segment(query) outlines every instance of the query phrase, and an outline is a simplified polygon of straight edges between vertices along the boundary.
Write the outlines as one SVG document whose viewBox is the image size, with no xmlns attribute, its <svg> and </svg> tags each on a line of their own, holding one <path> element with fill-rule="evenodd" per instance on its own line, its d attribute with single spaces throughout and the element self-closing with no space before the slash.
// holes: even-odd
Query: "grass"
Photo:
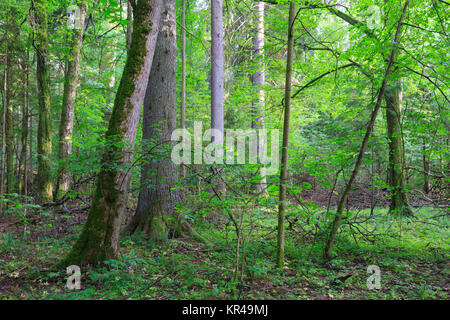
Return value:
<svg viewBox="0 0 450 320">
<path fill-rule="evenodd" d="M 397 219 L 387 215 L 385 209 L 378 209 L 370 220 L 368 211 L 349 212 L 339 235 L 334 259 L 325 264 L 321 258 L 325 221 L 319 222 L 320 210 L 305 218 L 301 208 L 294 207 L 290 212 L 286 238 L 286 266 L 281 270 L 275 270 L 274 265 L 276 238 L 276 218 L 274 214 L 264 213 L 243 220 L 242 231 L 246 241 L 241 245 L 238 284 L 233 282 L 236 265 L 235 233 L 231 227 L 216 221 L 199 223 L 201 234 L 215 244 L 213 249 L 189 239 L 174 239 L 159 243 L 152 243 L 137 235 L 120 239 L 121 257 L 116 260 L 106 261 L 100 268 L 82 269 L 81 290 L 72 291 L 66 288 L 67 275 L 63 272 L 51 272 L 48 268 L 69 250 L 81 228 L 80 219 L 61 218 L 58 214 L 41 216 L 27 223 L 28 230 L 39 230 L 34 234 L 24 235 L 22 223 L 14 216 L 3 217 L 0 225 L 14 226 L 0 229 L 0 299 L 242 299 L 448 299 L 449 259 L 449 244 L 448 217 L 431 208 L 416 210 L 416 220 Z M 368 265 L 378 265 L 381 271 L 381 288 L 377 290 L 367 290 Z M 56 232 L 62 228 L 64 233 Z"/>
</svg>

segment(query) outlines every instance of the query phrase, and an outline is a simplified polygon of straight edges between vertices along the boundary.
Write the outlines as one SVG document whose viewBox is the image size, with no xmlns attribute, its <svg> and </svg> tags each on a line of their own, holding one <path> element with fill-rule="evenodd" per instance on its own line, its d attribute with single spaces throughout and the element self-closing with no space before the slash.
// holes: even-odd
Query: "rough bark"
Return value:
<svg viewBox="0 0 450 320">
<path fill-rule="evenodd" d="M 405 163 L 401 124 L 400 118 L 401 116 L 402 92 L 401 85 L 399 82 L 396 86 L 387 86 L 384 97 L 386 104 L 387 138 L 388 138 L 389 154 L 389 163 L 388 170 L 390 190 L 390 205 L 389 212 L 395 214 L 403 216 L 406 215 L 412 215 L 412 211 L 410 207 L 407 190 L 405 190 Z"/>
<path fill-rule="evenodd" d="M 178 168 L 171 160 L 170 140 L 172 131 L 176 129 L 176 56 L 177 52 L 176 35 L 176 21 L 175 0 L 166 0 L 163 11 L 161 15 L 160 30 L 155 50 L 154 60 L 151 71 L 144 103 L 143 128 L 144 161 L 141 173 L 141 186 L 136 213 L 127 227 L 126 233 L 143 232 L 152 240 L 163 240 L 168 238 L 170 232 L 180 233 L 179 220 L 174 212 L 175 206 L 180 200 L 180 193 L 175 184 L 178 180 Z"/>
<path fill-rule="evenodd" d="M 289 19 L 288 30 L 287 51 L 286 76 L 285 86 L 284 111 L 283 141 L 282 142 L 282 153 L 280 177 L 279 207 L 278 218 L 277 250 L 277 258 L 276 263 L 278 268 L 282 268 L 284 265 L 284 253 L 285 231 L 285 213 L 287 205 L 287 173 L 288 153 L 290 126 L 290 111 L 291 103 L 292 77 L 293 60 L 294 50 L 294 44 L 293 29 L 295 13 L 295 1 L 291 1 L 289 9 Z"/>
<path fill-rule="evenodd" d="M 72 151 L 72 139 L 74 116 L 74 109 L 76 94 L 78 83 L 78 79 L 84 25 L 87 9 L 87 2 L 83 0 L 77 4 L 80 10 L 79 21 L 80 29 L 76 28 L 72 30 L 71 45 L 70 52 L 67 58 L 65 72 L 64 92 L 59 131 L 59 149 L 58 158 L 60 167 L 58 173 L 55 189 L 55 199 L 60 196 L 60 193 L 64 193 L 70 188 L 70 174 L 68 170 L 68 161 Z"/>
<path fill-rule="evenodd" d="M 152 64 L 156 41 L 158 33 L 162 4 L 162 0 L 142 0 L 138 2 L 133 27 L 132 42 L 116 96 L 113 110 L 106 136 L 106 145 L 102 160 L 102 166 L 98 175 L 97 183 L 88 217 L 80 236 L 70 252 L 57 266 L 63 266 L 74 264 L 98 264 L 105 260 L 117 257 L 119 249 L 118 242 L 123 213 L 126 203 L 126 195 L 130 177 L 127 167 L 131 162 L 138 124 Z"/>
<path fill-rule="evenodd" d="M 50 93 L 50 74 L 48 58 L 49 54 L 47 30 L 47 4 L 46 0 L 32 0 L 34 12 L 34 43 L 36 51 L 37 63 L 37 80 L 38 86 L 39 116 L 37 146 L 38 166 L 37 183 L 38 199 L 42 202 L 50 202 L 52 199 L 53 187 L 51 179 L 51 155 L 52 151 L 51 134 L 51 116 Z"/>
</svg>

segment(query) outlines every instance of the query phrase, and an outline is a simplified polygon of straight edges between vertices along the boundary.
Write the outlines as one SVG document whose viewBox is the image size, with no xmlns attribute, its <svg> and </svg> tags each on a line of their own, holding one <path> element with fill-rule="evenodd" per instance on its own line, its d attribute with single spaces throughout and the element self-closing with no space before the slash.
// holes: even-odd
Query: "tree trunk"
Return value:
<svg viewBox="0 0 450 320">
<path fill-rule="evenodd" d="M 97 183 L 88 217 L 80 236 L 67 256 L 58 265 L 65 266 L 73 264 L 79 265 L 84 263 L 97 264 L 105 260 L 117 257 L 119 248 L 118 243 L 119 235 L 130 176 L 127 167 L 131 162 L 138 124 L 152 64 L 156 41 L 158 33 L 162 2 L 161 0 L 142 0 L 138 2 L 133 27 L 132 42 L 115 100 L 112 114 L 106 136 L 106 148 L 103 155 L 101 168 L 97 179 Z"/>
<path fill-rule="evenodd" d="M 280 178 L 279 206 L 278 221 L 277 248 L 277 259 L 276 263 L 278 268 L 282 268 L 284 265 L 284 253 L 285 231 L 285 213 L 287 205 L 287 173 L 288 153 L 290 126 L 290 104 L 291 100 L 292 78 L 293 59 L 294 51 L 294 44 L 293 29 L 295 13 L 295 1 L 291 1 L 289 9 L 289 22 L 288 29 L 287 52 L 286 74 L 285 89 L 285 95 L 284 102 L 285 104 L 282 149 L 281 169 Z"/>
<path fill-rule="evenodd" d="M 429 157 L 427 154 L 426 140 L 424 138 L 423 140 L 423 167 L 424 187 L 424 192 L 425 194 L 429 194 L 431 190 L 430 177 L 430 169 L 431 171 Z"/>
<path fill-rule="evenodd" d="M 186 5 L 185 0 L 182 0 L 182 55 L 182 74 L 181 93 L 180 116 L 180 129 L 185 129 L 185 123 L 186 115 L 185 117 L 186 105 Z M 186 168 L 182 162 L 180 165 L 180 179 L 185 179 L 186 175 Z M 183 133 L 182 141 L 185 142 L 185 137 Z"/>
<path fill-rule="evenodd" d="M 76 94 L 78 83 L 78 76 L 79 72 L 84 23 L 87 10 L 87 5 L 85 0 L 81 0 L 78 5 L 80 10 L 79 23 L 80 29 L 76 28 L 72 30 L 71 45 L 70 52 L 67 58 L 66 65 L 63 102 L 60 120 L 59 137 L 59 151 L 58 158 L 60 166 L 55 188 L 55 200 L 69 189 L 71 176 L 68 170 L 68 162 L 72 149 L 72 139 L 74 116 L 74 109 Z"/>
<path fill-rule="evenodd" d="M 180 200 L 180 194 L 175 184 L 178 180 L 178 169 L 171 159 L 171 145 L 170 141 L 172 131 L 176 129 L 176 56 L 177 52 L 176 35 L 176 21 L 175 0 L 166 0 L 163 11 L 161 15 L 160 30 L 155 50 L 154 61 L 151 71 L 144 103 L 143 128 L 144 161 L 141 173 L 141 186 L 136 213 L 125 231 L 129 233 L 138 232 L 143 232 L 153 240 L 162 240 L 167 239 L 170 231 L 175 232 L 179 230 L 179 224 L 169 225 L 169 217 L 174 219 L 171 221 L 179 222 L 174 213 L 174 207 Z"/>
<path fill-rule="evenodd" d="M 18 188 L 18 192 L 19 192 L 26 196 L 28 191 L 26 183 L 27 179 L 27 164 L 28 142 L 28 131 L 29 123 L 28 119 L 29 107 L 29 53 L 27 50 L 27 55 L 24 63 L 25 77 L 24 90 L 23 101 L 24 99 L 23 108 L 21 136 L 21 143 L 22 147 L 20 155 L 19 169 L 19 173 L 18 177 L 19 181 Z"/>
<path fill-rule="evenodd" d="M 401 124 L 400 119 L 401 114 L 402 92 L 401 85 L 399 82 L 396 86 L 387 86 L 384 96 L 386 103 L 387 137 L 388 137 L 389 155 L 389 165 L 388 170 L 390 190 L 391 190 L 389 212 L 400 215 L 412 215 L 412 211 L 410 207 L 407 191 L 405 189 L 405 163 Z"/>
<path fill-rule="evenodd" d="M 14 155 L 14 138 L 13 105 L 13 94 L 14 96 L 13 87 L 14 80 L 13 73 L 14 75 L 13 66 L 13 57 L 16 53 L 12 48 L 16 35 L 12 35 L 15 30 L 14 25 L 14 12 L 12 9 L 7 20 L 6 35 L 6 44 L 7 48 L 6 61 L 7 78 L 6 97 L 6 111 L 5 115 L 6 121 L 5 125 L 6 143 L 6 169 L 7 177 L 6 192 L 11 193 L 15 192 L 15 178 Z"/>
<path fill-rule="evenodd" d="M 265 125 L 264 120 L 263 111 L 265 103 L 265 92 L 263 87 L 265 84 L 264 57 L 263 49 L 264 47 L 264 2 L 254 2 L 254 13 L 255 17 L 254 20 L 255 24 L 254 28 L 253 47 L 254 62 L 257 70 L 252 76 L 252 81 L 254 88 L 254 97 L 252 103 L 252 129 L 264 129 Z M 266 187 L 267 183 L 266 174 L 266 167 L 262 167 L 257 171 L 261 178 L 261 180 L 255 185 L 255 191 L 259 194 L 267 195 Z M 257 148 L 258 148 L 257 153 L 259 155 L 265 142 L 259 136 Z"/>
<path fill-rule="evenodd" d="M 213 134 L 210 141 L 220 144 L 224 142 L 224 53 L 223 10 L 223 0 L 212 0 L 211 3 L 211 129 L 217 130 L 217 134 Z M 225 194 L 225 184 L 222 177 L 218 173 L 217 186 L 218 192 Z M 214 169 L 217 174 L 218 170 Z"/>
<path fill-rule="evenodd" d="M 35 26 L 34 31 L 35 37 L 34 41 L 36 50 L 37 65 L 38 98 L 39 102 L 39 118 L 37 144 L 38 164 L 37 184 L 38 196 L 39 201 L 44 202 L 50 202 L 52 199 L 52 192 L 53 188 L 51 178 L 51 156 L 52 152 L 51 133 L 51 116 L 50 93 L 50 74 L 48 56 L 49 55 L 47 29 L 47 23 L 48 23 L 46 10 L 47 0 L 32 0 L 32 4 L 34 11 L 34 22 Z"/>
</svg>

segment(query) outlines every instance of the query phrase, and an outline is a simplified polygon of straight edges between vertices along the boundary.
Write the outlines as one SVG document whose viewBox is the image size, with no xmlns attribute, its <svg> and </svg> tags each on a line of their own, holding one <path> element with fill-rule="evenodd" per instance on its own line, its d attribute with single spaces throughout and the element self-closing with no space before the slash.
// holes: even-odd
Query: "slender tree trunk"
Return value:
<svg viewBox="0 0 450 320">
<path fill-rule="evenodd" d="M 26 59 L 24 63 L 25 77 L 24 86 L 23 103 L 23 107 L 21 137 L 21 145 L 22 147 L 20 155 L 19 170 L 18 180 L 19 180 L 18 188 L 18 192 L 22 193 L 23 195 L 27 195 L 27 188 L 26 184 L 27 176 L 27 169 L 28 134 L 28 125 L 29 127 L 28 119 L 29 99 L 28 101 L 29 81 L 29 53 L 27 52 Z"/>
<path fill-rule="evenodd" d="M 391 189 L 390 202 L 390 206 L 389 211 L 394 214 L 402 215 L 412 215 L 412 211 L 410 207 L 407 191 L 405 189 L 405 163 L 401 124 L 400 119 L 401 113 L 402 93 L 401 84 L 399 83 L 395 86 L 387 86 L 384 96 L 386 103 L 387 137 L 388 137 L 389 155 L 389 165 L 388 169 L 390 189 Z"/>
<path fill-rule="evenodd" d="M 34 11 L 34 31 L 35 37 L 34 41 L 36 50 L 37 64 L 38 97 L 39 103 L 39 118 L 37 144 L 38 165 L 37 186 L 38 197 L 41 202 L 50 202 L 52 199 L 53 187 L 51 179 L 51 157 L 52 153 L 51 130 L 51 116 L 50 93 L 50 85 L 49 54 L 47 30 L 47 0 L 32 0 L 32 4 Z"/>
<path fill-rule="evenodd" d="M 127 4 L 127 19 L 129 22 L 127 26 L 126 40 L 127 50 L 128 51 L 130 50 L 132 37 L 132 29 L 133 13 L 133 9 L 130 1 L 128 1 Z"/>
<path fill-rule="evenodd" d="M 426 140 L 424 138 L 423 140 L 423 168 L 424 186 L 424 190 L 425 194 L 429 194 L 431 190 L 430 177 L 430 169 L 431 171 L 429 157 L 427 154 Z"/>
<path fill-rule="evenodd" d="M 14 13 L 12 9 L 7 20 L 6 37 L 7 52 L 6 59 L 7 78 L 6 97 L 6 131 L 5 129 L 6 137 L 6 167 L 7 177 L 6 192 L 11 193 L 15 192 L 15 177 L 14 154 L 14 140 L 15 136 L 14 133 L 13 110 L 13 84 L 14 80 L 13 73 L 13 57 L 16 53 L 12 50 L 14 39 L 16 35 L 13 35 L 14 29 Z"/>
<path fill-rule="evenodd" d="M 2 138 L 1 161 L 1 166 L 0 189 L 0 194 L 3 194 L 5 191 L 5 171 L 6 165 L 5 167 L 6 144 L 6 93 L 8 83 L 7 82 L 7 67 L 5 63 L 4 74 L 2 93 L 2 107 L 3 105 L 2 112 Z M 0 204 L 0 213 L 3 209 L 3 201 Z M 7 50 L 6 53 L 7 56 Z"/>
<path fill-rule="evenodd" d="M 211 137 L 211 141 L 220 144 L 224 142 L 224 51 L 223 12 L 223 0 L 212 0 L 211 3 L 211 129 L 215 129 L 219 132 Z M 225 184 L 220 174 L 217 180 L 217 187 L 219 192 L 223 194 L 225 193 Z"/>
<path fill-rule="evenodd" d="M 185 129 L 185 123 L 186 115 L 185 117 L 186 105 L 186 5 L 185 0 L 182 0 L 182 42 L 182 70 L 181 93 L 180 116 L 180 129 Z M 186 175 L 186 169 L 183 163 L 181 163 L 180 168 L 180 179 L 185 179 Z M 182 139 L 183 143 L 185 141 L 185 137 L 183 133 Z"/>
<path fill-rule="evenodd" d="M 69 172 L 67 163 L 72 151 L 72 139 L 74 116 L 74 109 L 76 94 L 78 83 L 78 76 L 79 72 L 81 51 L 83 36 L 84 23 L 87 11 L 87 5 L 85 0 L 80 0 L 78 6 L 80 10 L 79 21 L 80 29 L 76 28 L 72 30 L 71 47 L 69 55 L 66 62 L 66 67 L 63 102 L 60 120 L 59 137 L 59 151 L 58 158 L 60 166 L 55 188 L 55 200 L 69 189 L 71 176 Z"/>
<path fill-rule="evenodd" d="M 176 35 L 176 0 L 166 0 L 161 16 L 160 29 L 155 50 L 154 61 L 150 75 L 144 104 L 143 127 L 144 161 L 141 174 L 141 186 L 136 214 L 127 227 L 127 232 L 143 232 L 153 240 L 163 240 L 168 238 L 169 231 L 176 232 L 179 225 L 169 224 L 169 219 L 175 222 L 179 222 L 174 213 L 175 206 L 180 200 L 180 193 L 176 186 L 178 178 L 178 167 L 170 160 L 171 146 L 170 140 L 172 131 L 176 129 L 176 56 L 177 52 Z"/>
<path fill-rule="evenodd" d="M 123 213 L 126 205 L 126 195 L 130 177 L 128 170 L 132 157 L 138 124 L 152 64 L 156 41 L 158 33 L 162 4 L 162 0 L 142 0 L 138 2 L 133 27 L 132 42 L 118 90 L 116 96 L 113 110 L 106 136 L 106 148 L 103 155 L 101 168 L 97 179 L 97 183 L 88 217 L 80 236 L 70 252 L 57 266 L 65 266 L 73 264 L 98 264 L 105 260 L 117 257 L 119 249 L 118 242 Z"/>
<path fill-rule="evenodd" d="M 265 83 L 264 56 L 263 50 L 264 46 L 264 2 L 255 2 L 254 5 L 255 24 L 254 29 L 253 45 L 254 57 L 254 61 L 257 71 L 252 76 L 252 81 L 254 88 L 254 97 L 252 103 L 252 129 L 264 129 L 265 125 L 264 120 L 263 111 L 265 103 L 265 92 L 263 87 Z M 258 174 L 261 176 L 261 180 L 255 186 L 256 192 L 259 194 L 267 195 L 266 187 L 267 183 L 266 174 L 266 167 L 262 167 L 258 170 Z M 262 136 L 258 138 L 257 154 L 259 155 L 265 142 L 261 140 Z"/>
<path fill-rule="evenodd" d="M 373 111 L 362 142 L 356 163 L 351 176 L 341 196 L 336 213 L 335 217 L 330 227 L 330 229 L 326 244 L 324 248 L 324 259 L 328 261 L 331 257 L 333 248 L 338 230 L 342 219 L 343 213 L 348 196 L 352 188 L 357 176 L 362 163 L 369 139 L 372 133 L 377 115 L 381 106 L 387 84 L 395 58 L 398 47 L 398 44 L 402 22 L 406 13 L 409 4 L 409 0 L 406 0 L 403 9 L 403 11 L 398 23 L 394 40 L 395 44 L 388 61 L 388 65 L 385 72 L 384 79 L 379 92 L 376 104 Z"/>
<path fill-rule="evenodd" d="M 281 169 L 280 178 L 279 208 L 278 219 L 277 251 L 277 259 L 276 263 L 278 268 L 282 268 L 284 265 L 284 254 L 285 232 L 285 213 L 287 205 L 287 175 L 288 153 L 290 126 L 291 88 L 292 90 L 292 75 L 294 51 L 294 42 L 293 31 L 295 12 L 295 1 L 291 1 L 289 9 L 289 19 L 288 30 L 287 51 L 286 75 L 285 88 L 285 92 L 284 105 L 285 103 L 282 149 Z"/>
</svg>

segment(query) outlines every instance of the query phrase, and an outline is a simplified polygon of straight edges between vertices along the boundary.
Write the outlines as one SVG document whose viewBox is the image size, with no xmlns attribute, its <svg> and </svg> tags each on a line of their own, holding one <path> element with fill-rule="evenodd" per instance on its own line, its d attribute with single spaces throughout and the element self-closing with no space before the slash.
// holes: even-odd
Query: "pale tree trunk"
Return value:
<svg viewBox="0 0 450 320">
<path fill-rule="evenodd" d="M 430 177 L 430 169 L 431 171 L 430 164 L 429 155 L 427 155 L 427 150 L 426 141 L 424 137 L 423 142 L 423 168 L 424 186 L 424 190 L 425 194 L 429 194 L 431 190 Z"/>
<path fill-rule="evenodd" d="M 254 5 L 255 24 L 254 29 L 253 45 L 254 57 L 254 61 L 257 71 L 252 76 L 252 81 L 254 88 L 254 97 L 252 103 L 252 129 L 264 129 L 265 126 L 263 113 L 265 102 L 265 94 L 263 86 L 265 85 L 264 55 L 263 51 L 264 45 L 264 2 L 255 2 Z M 267 195 L 266 187 L 267 183 L 266 174 L 266 167 L 262 167 L 257 171 L 261 178 L 261 179 L 256 185 L 255 191 L 259 194 Z M 257 154 L 259 155 L 265 142 L 258 138 Z"/>
<path fill-rule="evenodd" d="M 162 0 L 142 0 L 138 2 L 133 27 L 132 42 L 116 96 L 113 110 L 106 136 L 106 145 L 102 160 L 102 165 L 97 180 L 97 184 L 89 211 L 87 219 L 80 236 L 67 256 L 58 265 L 65 266 L 73 264 L 79 265 L 84 263 L 97 264 L 105 260 L 117 257 L 119 249 L 118 241 L 123 214 L 126 204 L 126 197 L 130 176 L 128 167 L 131 163 L 138 124 L 152 64 L 159 27 L 162 4 Z"/>
<path fill-rule="evenodd" d="M 17 53 L 13 51 L 13 42 L 17 35 L 12 33 L 17 32 L 15 25 L 14 10 L 11 10 L 7 20 L 6 35 L 7 54 L 6 57 L 7 81 L 6 94 L 6 124 L 5 122 L 6 128 L 5 132 L 6 134 L 6 170 L 7 176 L 6 193 L 13 193 L 15 190 L 15 178 L 14 155 L 14 137 L 13 104 L 13 85 L 14 81 L 13 58 Z"/>
<path fill-rule="evenodd" d="M 377 101 L 373 111 L 364 136 L 352 174 L 341 196 L 334 219 L 330 226 L 327 240 L 323 251 L 324 259 L 327 260 L 331 259 L 332 252 L 336 238 L 337 233 L 341 223 L 344 209 L 348 196 L 352 188 L 360 169 L 362 163 L 369 139 L 372 133 L 377 116 L 383 99 L 387 84 L 395 58 L 398 47 L 399 40 L 402 23 L 409 5 L 409 0 L 406 0 L 404 5 L 402 14 L 397 25 L 396 32 L 393 42 L 395 44 L 392 50 L 389 58 L 382 85 L 378 94 Z"/>
<path fill-rule="evenodd" d="M 180 200 L 180 193 L 175 184 L 178 180 L 178 169 L 171 159 L 171 132 L 176 129 L 176 60 L 177 49 L 176 38 L 176 0 L 165 0 L 161 16 L 160 29 L 155 51 L 154 59 L 144 102 L 143 126 L 143 150 L 144 154 L 141 175 L 141 184 L 137 210 L 126 230 L 128 233 L 143 232 L 152 240 L 162 240 L 167 239 L 170 232 L 178 232 L 180 224 L 174 211 L 176 205 Z"/>
<path fill-rule="evenodd" d="M 36 50 L 37 64 L 38 99 L 39 101 L 39 118 L 37 144 L 38 166 L 38 172 L 36 181 L 39 201 L 44 202 L 50 202 L 52 199 L 53 188 L 51 178 L 51 156 L 52 152 L 51 133 L 51 116 L 50 93 L 50 74 L 48 58 L 49 54 L 47 30 L 47 0 L 32 0 L 32 4 L 34 11 L 34 22 L 35 26 L 34 31 L 35 38 L 34 41 Z"/>
<path fill-rule="evenodd" d="M 281 169 L 280 178 L 279 204 L 278 223 L 277 246 L 277 257 L 276 264 L 278 268 L 282 268 L 284 265 L 284 254 L 285 232 L 285 213 L 287 205 L 287 175 L 288 153 L 290 126 L 290 118 L 292 79 L 292 74 L 294 50 L 294 44 L 293 29 L 295 13 L 295 1 L 291 1 L 289 8 L 288 41 L 287 39 L 287 54 L 286 73 L 284 105 L 285 103 L 282 149 Z"/>
<path fill-rule="evenodd" d="M 395 86 L 387 86 L 384 96 L 386 103 L 387 134 L 389 150 L 389 165 L 388 170 L 390 190 L 390 206 L 389 211 L 391 213 L 403 216 L 409 216 L 413 214 L 409 203 L 408 194 L 405 188 L 405 163 L 401 124 L 401 115 L 402 93 L 401 84 L 399 83 Z"/>
<path fill-rule="evenodd" d="M 182 70 L 181 93 L 180 116 L 180 129 L 185 129 L 185 123 L 186 115 L 185 117 L 186 105 L 186 5 L 185 0 L 182 0 L 182 29 L 181 27 L 182 35 L 182 51 L 181 55 L 182 65 Z M 186 175 L 186 169 L 183 163 L 181 163 L 180 168 L 180 179 L 185 179 Z M 185 137 L 183 133 L 182 139 L 183 143 L 185 141 Z"/>
<path fill-rule="evenodd" d="M 78 5 L 80 10 L 79 23 L 80 29 L 76 28 L 72 30 L 71 45 L 70 52 L 67 58 L 66 65 L 63 102 L 60 120 L 59 137 L 59 149 L 58 158 L 60 167 L 58 173 L 55 189 L 55 200 L 69 190 L 71 177 L 68 168 L 68 161 L 72 151 L 72 138 L 74 118 L 74 109 L 76 94 L 78 83 L 78 77 L 80 65 L 81 47 L 82 47 L 84 23 L 87 10 L 87 5 L 85 0 L 81 0 Z"/>
<path fill-rule="evenodd" d="M 29 107 L 29 52 L 27 51 L 26 59 L 25 59 L 23 68 L 25 71 L 24 91 L 23 98 L 24 102 L 23 104 L 23 108 L 21 136 L 21 143 L 22 147 L 20 155 L 19 169 L 19 173 L 18 178 L 19 178 L 18 191 L 24 195 L 27 195 L 27 183 L 26 185 L 27 177 L 27 164 L 28 142 L 28 131 L 29 123 L 28 119 Z"/>
<path fill-rule="evenodd" d="M 224 47 L 223 18 L 223 0 L 212 0 L 211 3 L 211 129 L 218 130 L 218 134 L 212 135 L 211 140 L 220 145 L 224 140 Z M 218 193 L 225 193 L 225 184 L 219 172 L 217 182 Z M 217 169 L 213 170 L 218 173 Z"/>
</svg>

